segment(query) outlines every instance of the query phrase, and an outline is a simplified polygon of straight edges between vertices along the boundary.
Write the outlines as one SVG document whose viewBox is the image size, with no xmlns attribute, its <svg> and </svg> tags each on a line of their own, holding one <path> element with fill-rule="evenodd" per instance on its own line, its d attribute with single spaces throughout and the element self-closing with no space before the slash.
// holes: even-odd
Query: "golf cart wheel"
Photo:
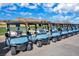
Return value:
<svg viewBox="0 0 79 59">
<path fill-rule="evenodd" d="M 53 38 L 52 41 L 53 42 L 55 43 L 57 40 L 57 38 Z"/>
<path fill-rule="evenodd" d="M 50 40 L 48 38 L 48 44 L 50 44 Z"/>
<path fill-rule="evenodd" d="M 57 41 L 60 41 L 62 37 L 60 36 L 61 37 L 57 37 Z"/>
<path fill-rule="evenodd" d="M 27 47 L 27 51 L 33 50 L 32 49 L 32 43 L 28 43 Z"/>
<path fill-rule="evenodd" d="M 11 47 L 11 53 L 12 55 L 16 55 L 16 48 L 15 47 Z"/>
<path fill-rule="evenodd" d="M 4 43 L 5 46 L 7 46 L 6 40 Z"/>
<path fill-rule="evenodd" d="M 64 35 L 63 34 L 62 39 L 65 39 L 66 37 L 66 35 Z"/>
<path fill-rule="evenodd" d="M 36 45 L 38 46 L 36 47 L 42 47 L 42 41 L 37 41 Z"/>
<path fill-rule="evenodd" d="M 66 38 L 67 38 L 65 34 L 64 40 Z"/>
<path fill-rule="evenodd" d="M 65 37 L 66 38 L 68 38 L 67 34 Z"/>
</svg>

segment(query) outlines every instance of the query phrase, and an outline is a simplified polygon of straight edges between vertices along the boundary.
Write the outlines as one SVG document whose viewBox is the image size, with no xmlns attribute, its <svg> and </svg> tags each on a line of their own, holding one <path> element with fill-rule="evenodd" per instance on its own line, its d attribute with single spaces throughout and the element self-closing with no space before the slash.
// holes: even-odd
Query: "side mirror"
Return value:
<svg viewBox="0 0 79 59">
<path fill-rule="evenodd" d="M 27 35 L 31 35 L 32 34 L 28 31 L 27 30 Z"/>
<path fill-rule="evenodd" d="M 34 34 L 37 34 L 37 32 L 34 32 Z"/>
<path fill-rule="evenodd" d="M 10 37 L 10 34 L 9 33 L 5 33 L 5 37 Z"/>
</svg>

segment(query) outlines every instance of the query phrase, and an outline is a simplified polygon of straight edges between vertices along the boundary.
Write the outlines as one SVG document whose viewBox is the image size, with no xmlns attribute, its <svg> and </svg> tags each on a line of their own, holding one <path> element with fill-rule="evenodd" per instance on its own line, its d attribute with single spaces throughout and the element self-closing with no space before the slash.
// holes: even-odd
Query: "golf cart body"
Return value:
<svg viewBox="0 0 79 59">
<path fill-rule="evenodd" d="M 31 35 L 31 37 L 30 37 L 30 41 L 32 41 L 34 43 L 39 46 L 38 47 L 42 47 L 42 45 L 44 45 L 44 44 L 48 44 L 48 42 L 50 38 L 50 32 L 48 32 L 48 29 L 44 28 L 44 27 L 47 27 L 48 28 L 48 23 L 42 23 L 42 22 L 41 23 L 36 23 L 35 21 L 34 23 L 28 23 L 28 26 L 29 26 L 30 30 L 32 29 L 35 32 Z M 31 26 L 34 25 L 34 30 L 32 28 L 30 28 Z M 43 26 L 45 26 L 43 27 Z"/>
<path fill-rule="evenodd" d="M 68 34 L 67 30 L 63 28 L 62 31 L 61 35 L 62 34 L 63 35 L 67 35 Z"/>
<path fill-rule="evenodd" d="M 61 37 L 63 38 L 67 38 L 68 37 L 67 34 L 68 36 L 67 24 L 62 24 L 62 28 Z"/>
<path fill-rule="evenodd" d="M 23 33 L 24 29 L 26 31 L 26 26 L 26 24 L 25 23 L 17 22 L 8 22 L 7 25 L 7 33 L 5 33 L 6 39 L 5 40 L 5 44 L 9 47 L 10 47 L 12 51 L 11 50 L 12 55 L 15 55 L 17 50 L 20 51 L 26 50 L 26 48 L 27 50 L 29 43 L 31 47 L 31 43 L 29 39 L 29 35 L 26 34 L 28 33 L 24 32 L 26 33 Z M 22 26 L 20 25 L 25 26 L 24 28 L 20 27 Z"/>
<path fill-rule="evenodd" d="M 35 43 L 37 41 L 42 41 L 43 43 L 47 42 L 50 36 L 50 33 L 48 33 L 43 29 L 37 29 L 36 34 L 32 36 L 32 39 L 31 40 Z"/>
<path fill-rule="evenodd" d="M 79 29 L 78 30 L 78 25 L 76 24 L 72 24 L 71 28 L 72 26 L 73 35 L 78 33 Z"/>
<path fill-rule="evenodd" d="M 56 28 L 60 25 L 54 24 L 52 22 L 51 27 L 51 32 L 50 30 L 51 34 L 51 38 L 53 42 L 59 41 L 61 36 L 61 31 L 60 31 Z"/>
<path fill-rule="evenodd" d="M 73 33 L 74 31 L 76 35 L 79 31 L 78 25 L 76 24 L 74 25 L 73 26 Z M 75 25 L 76 25 L 76 26 L 75 27 Z"/>
<path fill-rule="evenodd" d="M 60 31 L 58 31 L 56 27 L 53 27 L 52 30 L 52 34 L 51 32 L 53 39 L 55 37 L 59 37 L 60 35 Z"/>
<path fill-rule="evenodd" d="M 27 36 L 21 36 L 19 37 L 11 37 L 6 39 L 6 44 L 9 46 L 15 46 L 28 43 L 28 39 Z"/>
<path fill-rule="evenodd" d="M 73 30 L 71 24 L 69 24 L 68 27 L 68 32 L 69 36 L 73 35 Z"/>
</svg>

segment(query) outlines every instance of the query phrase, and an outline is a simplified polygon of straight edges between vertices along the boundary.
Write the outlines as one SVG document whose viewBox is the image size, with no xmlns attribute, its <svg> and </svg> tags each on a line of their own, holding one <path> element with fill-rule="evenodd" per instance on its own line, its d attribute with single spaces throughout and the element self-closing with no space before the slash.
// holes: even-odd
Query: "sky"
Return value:
<svg viewBox="0 0 79 59">
<path fill-rule="evenodd" d="M 68 22 L 75 23 L 79 23 L 79 3 L 0 3 L 0 20 L 14 20 L 19 17 L 23 18 L 27 18 L 40 19 L 45 19 L 49 21 L 56 22 Z"/>
</svg>

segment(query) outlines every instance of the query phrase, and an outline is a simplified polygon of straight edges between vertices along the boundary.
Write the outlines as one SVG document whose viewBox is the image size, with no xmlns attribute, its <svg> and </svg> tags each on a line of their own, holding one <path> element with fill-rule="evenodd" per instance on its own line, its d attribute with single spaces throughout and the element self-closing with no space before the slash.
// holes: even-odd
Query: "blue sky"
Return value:
<svg viewBox="0 0 79 59">
<path fill-rule="evenodd" d="M 73 4 L 69 3 L 71 4 L 67 3 L 0 3 L 0 20 L 14 20 L 18 17 L 25 18 L 29 18 L 40 19 L 44 19 L 54 22 L 66 22 L 64 21 L 74 23 L 79 23 L 79 3 L 71 3 Z"/>
</svg>

